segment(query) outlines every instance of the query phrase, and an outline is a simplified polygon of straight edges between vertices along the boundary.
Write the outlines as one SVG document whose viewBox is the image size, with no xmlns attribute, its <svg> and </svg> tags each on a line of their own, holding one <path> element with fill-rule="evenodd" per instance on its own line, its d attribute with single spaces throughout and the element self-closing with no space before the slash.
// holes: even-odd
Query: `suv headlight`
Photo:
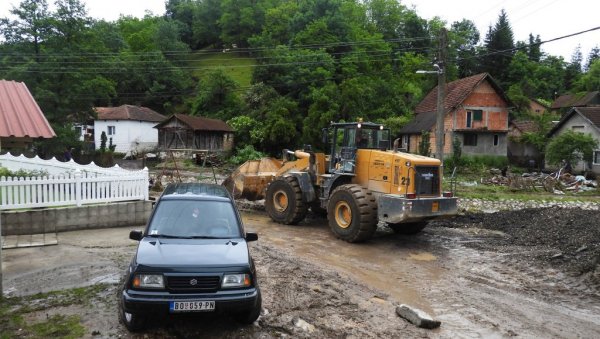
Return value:
<svg viewBox="0 0 600 339">
<path fill-rule="evenodd" d="M 224 274 L 221 286 L 223 288 L 225 288 L 251 287 L 251 279 L 249 274 Z"/>
<path fill-rule="evenodd" d="M 137 274 L 133 280 L 133 287 L 138 288 L 148 288 L 159 289 L 164 288 L 164 280 L 162 275 L 152 274 Z"/>
</svg>

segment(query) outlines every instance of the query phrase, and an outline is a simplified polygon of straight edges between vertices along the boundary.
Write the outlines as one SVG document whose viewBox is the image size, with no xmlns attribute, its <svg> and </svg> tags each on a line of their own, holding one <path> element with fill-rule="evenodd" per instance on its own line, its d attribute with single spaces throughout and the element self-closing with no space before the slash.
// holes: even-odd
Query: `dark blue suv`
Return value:
<svg viewBox="0 0 600 339">
<path fill-rule="evenodd" d="M 257 233 L 245 233 L 240 216 L 230 195 L 223 186 L 208 184 L 186 183 L 168 185 L 158 200 L 144 231 L 131 231 L 130 238 L 139 241 L 139 245 L 127 271 L 120 299 L 120 318 L 130 332 L 145 328 L 147 318 L 151 315 L 196 312 L 227 312 L 243 323 L 252 323 L 258 318 L 261 308 L 261 296 L 254 265 L 246 242 L 258 240 Z"/>
</svg>

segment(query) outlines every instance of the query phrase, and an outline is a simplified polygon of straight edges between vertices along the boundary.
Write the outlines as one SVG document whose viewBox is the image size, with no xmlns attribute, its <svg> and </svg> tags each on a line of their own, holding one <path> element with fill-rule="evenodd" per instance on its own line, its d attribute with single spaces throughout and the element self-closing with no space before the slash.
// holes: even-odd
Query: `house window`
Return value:
<svg viewBox="0 0 600 339">
<path fill-rule="evenodd" d="M 574 132 L 578 132 L 583 133 L 585 129 L 585 127 L 583 126 L 572 126 L 572 129 Z"/>
<path fill-rule="evenodd" d="M 593 164 L 596 165 L 600 165 L 600 150 L 595 150 L 593 156 Z"/>
<path fill-rule="evenodd" d="M 466 113 L 466 127 L 469 128 L 473 127 L 473 121 L 482 121 L 483 111 L 481 110 L 468 110 Z"/>
<path fill-rule="evenodd" d="M 464 134 L 463 139 L 463 145 L 466 146 L 477 146 L 477 134 L 467 133 L 469 134 Z"/>
<path fill-rule="evenodd" d="M 116 131 L 115 126 L 108 126 L 108 129 L 107 134 L 110 135 L 114 135 Z"/>
<path fill-rule="evenodd" d="M 499 135 L 495 134 L 493 136 L 493 144 L 494 146 L 498 146 L 499 144 Z"/>
</svg>

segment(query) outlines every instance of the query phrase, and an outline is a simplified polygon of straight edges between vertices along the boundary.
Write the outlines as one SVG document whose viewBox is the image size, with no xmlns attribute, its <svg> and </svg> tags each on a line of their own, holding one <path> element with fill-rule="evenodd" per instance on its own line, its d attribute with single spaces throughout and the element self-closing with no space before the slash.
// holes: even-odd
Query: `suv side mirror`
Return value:
<svg viewBox="0 0 600 339">
<path fill-rule="evenodd" d="M 143 235 L 142 231 L 132 230 L 131 232 L 130 230 L 129 238 L 132 240 L 140 241 L 143 237 Z"/>
<path fill-rule="evenodd" d="M 249 233 L 246 233 L 245 239 L 247 242 L 256 241 L 258 240 L 258 236 L 257 233 L 247 232 Z"/>
</svg>

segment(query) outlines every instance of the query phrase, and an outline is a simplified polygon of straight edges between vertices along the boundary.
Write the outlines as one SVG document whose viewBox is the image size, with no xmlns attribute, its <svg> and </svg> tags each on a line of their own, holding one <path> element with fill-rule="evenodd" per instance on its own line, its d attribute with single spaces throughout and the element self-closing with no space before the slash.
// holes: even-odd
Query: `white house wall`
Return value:
<svg viewBox="0 0 600 339">
<path fill-rule="evenodd" d="M 591 135 L 594 139 L 600 141 L 600 131 L 590 124 L 590 122 L 579 114 L 575 113 L 571 118 L 564 122 L 562 126 L 554 133 L 554 137 L 558 136 L 568 130 L 572 130 L 578 132 Z M 600 174 L 600 165 L 595 165 L 593 163 L 590 169 L 588 164 L 587 168 L 592 170 L 595 174 Z M 583 162 L 581 162 L 575 166 L 575 170 L 583 170 Z M 583 126 L 583 129 L 572 129 L 577 126 Z"/>
<path fill-rule="evenodd" d="M 110 142 L 112 136 L 112 144 L 116 145 L 115 152 L 126 153 L 130 151 L 138 152 L 144 150 L 149 150 L 155 148 L 158 143 L 158 130 L 153 127 L 158 123 L 154 122 L 124 120 L 98 120 L 94 122 L 94 136 L 95 148 L 99 150 L 101 143 L 101 135 L 104 131 L 107 137 L 106 146 L 108 149 Z M 115 135 L 108 135 L 108 126 L 115 126 Z"/>
</svg>

